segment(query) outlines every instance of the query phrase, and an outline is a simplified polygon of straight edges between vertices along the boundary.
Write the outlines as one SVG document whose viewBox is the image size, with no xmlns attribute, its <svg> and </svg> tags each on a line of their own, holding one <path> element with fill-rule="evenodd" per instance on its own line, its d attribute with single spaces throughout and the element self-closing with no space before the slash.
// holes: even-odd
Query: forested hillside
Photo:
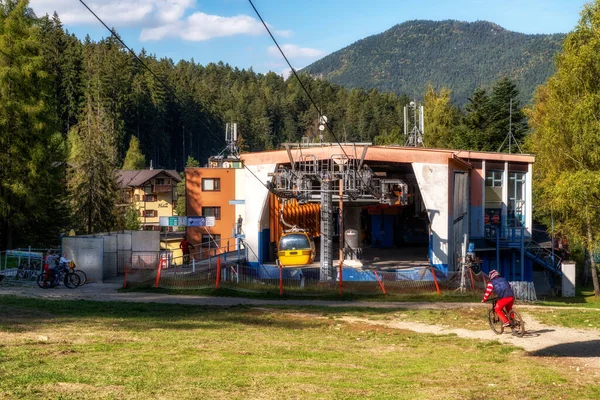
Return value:
<svg viewBox="0 0 600 400">
<path fill-rule="evenodd" d="M 440 22 L 428 21 L 412 21 L 400 24 L 380 34 L 368 37 L 329 55 L 307 67 L 303 71 L 349 88 L 375 88 L 379 90 L 405 94 L 419 98 L 427 84 L 451 89 L 452 99 L 457 105 L 464 105 L 468 97 L 479 87 L 488 88 L 500 78 L 507 77 L 516 83 L 520 90 L 522 102 L 529 102 L 535 88 L 544 82 L 554 71 L 553 61 L 566 35 L 561 34 L 545 35 L 529 35 L 508 31 L 493 23 L 482 21 L 470 23 L 449 20 Z"/>
</svg>

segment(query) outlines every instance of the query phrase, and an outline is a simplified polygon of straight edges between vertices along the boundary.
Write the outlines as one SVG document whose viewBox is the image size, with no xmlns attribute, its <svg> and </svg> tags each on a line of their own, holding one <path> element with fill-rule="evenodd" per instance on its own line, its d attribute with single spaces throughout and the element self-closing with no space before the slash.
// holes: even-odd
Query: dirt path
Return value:
<svg viewBox="0 0 600 400">
<path fill-rule="evenodd" d="M 398 329 L 403 329 L 423 333 L 442 335 L 454 334 L 463 338 L 486 340 L 495 340 L 522 348 L 533 356 L 547 356 L 564 357 L 568 364 L 582 368 L 587 367 L 595 369 L 600 373 L 600 331 L 577 329 L 543 325 L 534 319 L 526 310 L 537 306 L 521 306 L 521 310 L 526 324 L 527 333 L 522 339 L 510 334 L 496 335 L 490 330 L 477 331 L 402 321 L 379 321 L 350 317 L 342 318 L 348 322 L 358 322 Z M 488 307 L 488 305 L 477 303 L 395 303 L 349 302 L 303 300 L 266 300 L 242 298 L 176 295 L 136 292 L 118 292 L 120 284 L 91 284 L 72 290 L 61 287 L 43 290 L 35 286 L 0 287 L 0 295 L 12 295 L 24 297 L 63 300 L 82 300 L 128 302 L 147 302 L 215 306 L 252 305 L 256 306 L 275 305 L 304 306 L 353 307 L 397 309 L 442 309 Z M 600 318 L 600 309 L 597 317 Z"/>
</svg>

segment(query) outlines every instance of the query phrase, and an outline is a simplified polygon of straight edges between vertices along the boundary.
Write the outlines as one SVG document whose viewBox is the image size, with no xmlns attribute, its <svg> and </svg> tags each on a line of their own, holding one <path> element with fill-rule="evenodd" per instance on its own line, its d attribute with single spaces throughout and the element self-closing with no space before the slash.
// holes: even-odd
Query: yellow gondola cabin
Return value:
<svg viewBox="0 0 600 400">
<path fill-rule="evenodd" d="M 284 233 L 279 242 L 278 253 L 279 261 L 283 267 L 301 267 L 313 263 L 316 256 L 316 250 L 314 240 L 306 232 L 296 231 L 294 232 Z"/>
</svg>

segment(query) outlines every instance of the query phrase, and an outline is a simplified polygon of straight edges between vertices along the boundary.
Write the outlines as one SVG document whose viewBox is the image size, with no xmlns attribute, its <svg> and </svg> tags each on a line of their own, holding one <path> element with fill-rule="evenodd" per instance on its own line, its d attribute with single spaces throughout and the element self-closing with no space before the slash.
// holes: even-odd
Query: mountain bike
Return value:
<svg viewBox="0 0 600 400">
<path fill-rule="evenodd" d="M 504 307 L 503 311 L 508 318 L 511 325 L 510 326 L 513 335 L 515 335 L 519 337 L 523 337 L 525 333 L 525 323 L 519 313 L 512 308 L 508 313 Z M 503 322 L 497 314 L 496 315 L 495 309 L 498 299 L 499 298 L 491 299 L 491 308 L 488 312 L 488 319 L 489 325 L 492 330 L 495 334 L 499 335 L 503 334 L 504 330 Z"/>
<path fill-rule="evenodd" d="M 77 287 L 81 285 L 81 280 L 78 275 L 67 268 L 59 268 L 57 273 L 51 270 L 44 272 L 38 276 L 37 281 L 37 285 L 41 288 L 45 289 L 48 288 L 52 288 L 60 284 L 61 280 L 67 288 L 72 289 Z"/>
<path fill-rule="evenodd" d="M 83 285 L 87 283 L 87 275 L 83 270 L 79 269 L 77 269 L 77 267 L 75 263 L 71 261 L 69 264 L 61 263 L 60 266 L 61 266 L 68 269 L 72 272 L 79 276 L 80 280 L 80 281 L 79 285 Z"/>
</svg>

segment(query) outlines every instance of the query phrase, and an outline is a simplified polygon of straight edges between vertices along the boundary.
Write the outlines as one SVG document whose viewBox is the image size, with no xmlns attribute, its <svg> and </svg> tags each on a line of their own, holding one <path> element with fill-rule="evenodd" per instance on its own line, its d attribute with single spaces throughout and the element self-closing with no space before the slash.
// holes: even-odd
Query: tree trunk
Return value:
<svg viewBox="0 0 600 400">
<path fill-rule="evenodd" d="M 598 273 L 594 256 L 594 252 L 596 245 L 593 239 L 591 222 L 589 214 L 586 208 L 586 214 L 587 236 L 587 242 L 588 252 L 590 256 L 590 270 L 592 278 L 594 289 L 594 293 L 596 297 L 600 297 L 600 286 L 598 280 Z"/>
</svg>

